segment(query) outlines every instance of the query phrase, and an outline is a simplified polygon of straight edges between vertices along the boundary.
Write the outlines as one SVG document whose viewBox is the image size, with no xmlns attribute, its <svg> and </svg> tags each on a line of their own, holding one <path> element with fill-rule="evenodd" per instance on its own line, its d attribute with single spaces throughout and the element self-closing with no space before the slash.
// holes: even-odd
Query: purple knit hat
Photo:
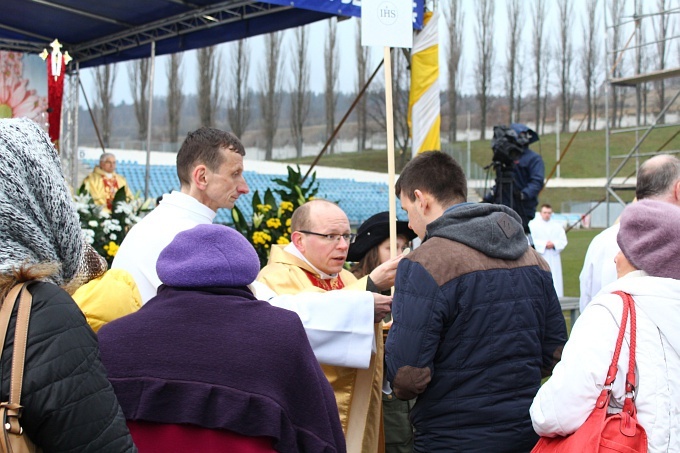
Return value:
<svg viewBox="0 0 680 453">
<path fill-rule="evenodd" d="M 255 250 L 245 237 L 235 230 L 226 226 L 214 224 L 204 224 L 179 233 L 167 247 L 160 253 L 156 266 L 157 273 L 161 281 L 168 286 L 181 287 L 237 287 L 251 284 L 259 273 L 259 259 Z"/>
<path fill-rule="evenodd" d="M 646 199 L 631 204 L 624 209 L 620 221 L 620 228 L 617 238 L 618 244 L 626 258 L 635 268 L 646 271 L 650 276 L 680 279 L 680 261 L 678 257 L 680 244 L 680 208 L 670 203 Z"/>
</svg>

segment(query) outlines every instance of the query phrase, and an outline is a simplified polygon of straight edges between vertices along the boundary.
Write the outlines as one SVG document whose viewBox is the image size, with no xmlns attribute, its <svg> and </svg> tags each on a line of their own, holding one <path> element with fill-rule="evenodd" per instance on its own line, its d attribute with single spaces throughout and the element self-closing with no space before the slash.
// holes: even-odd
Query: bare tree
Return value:
<svg viewBox="0 0 680 453">
<path fill-rule="evenodd" d="M 536 128 L 538 132 L 541 123 L 542 89 L 546 77 L 545 72 L 543 72 L 545 56 L 546 51 L 544 39 L 545 21 L 547 14 L 545 0 L 535 0 L 532 12 L 533 31 L 532 42 L 532 49 L 534 60 L 535 114 Z"/>
<path fill-rule="evenodd" d="M 207 127 L 214 127 L 216 123 L 216 113 L 222 98 L 222 90 L 218 89 L 221 78 L 221 55 L 217 46 L 211 46 L 209 47 L 201 48 L 197 50 L 198 89 L 197 104 L 201 125 Z"/>
<path fill-rule="evenodd" d="M 459 66 L 462 53 L 462 38 L 464 14 L 462 7 L 462 0 L 451 0 L 449 4 L 448 14 L 445 12 L 447 26 L 449 34 L 449 39 L 447 48 L 448 88 L 449 120 L 449 141 L 454 143 L 457 139 L 457 102 L 461 76 L 462 72 L 459 72 Z"/>
<path fill-rule="evenodd" d="M 666 67 L 667 53 L 667 41 L 670 15 L 667 11 L 668 7 L 666 0 L 657 0 L 657 6 L 659 15 L 658 20 L 658 29 L 655 25 L 655 31 L 657 46 L 657 55 L 658 69 L 663 71 Z M 665 106 L 665 82 L 663 78 L 655 82 L 657 95 L 659 112 L 661 112 Z M 658 122 L 662 124 L 665 122 L 665 115 L 660 117 Z"/>
<path fill-rule="evenodd" d="M 275 136 L 278 128 L 279 115 L 282 98 L 281 87 L 282 82 L 281 77 L 281 52 L 282 32 L 274 32 L 265 36 L 265 58 L 264 65 L 260 74 L 260 103 L 262 119 L 262 125 L 265 143 L 265 160 L 271 160 Z"/>
<path fill-rule="evenodd" d="M 145 140 L 147 135 L 148 117 L 149 76 L 148 68 L 150 60 L 147 58 L 132 61 L 128 67 L 128 73 L 133 101 L 133 105 L 138 125 L 138 140 Z"/>
<path fill-rule="evenodd" d="M 516 77 L 517 85 L 515 96 L 514 121 L 520 123 L 522 122 L 521 117 L 522 108 L 525 106 L 525 102 L 523 98 L 523 88 L 527 72 L 525 67 L 526 53 L 520 50 L 517 55 L 517 60 L 518 60 Z"/>
<path fill-rule="evenodd" d="M 549 45 L 546 45 L 545 50 L 545 54 L 542 58 L 541 65 L 542 63 L 542 83 L 540 87 L 541 97 L 541 134 L 545 134 L 545 127 L 547 120 L 547 104 L 549 95 L 548 92 L 548 88 L 549 80 L 547 76 L 550 72 L 550 69 L 553 64 L 553 60 L 556 59 L 555 52 L 551 49 Z"/>
<path fill-rule="evenodd" d="M 356 30 L 356 42 L 355 46 L 356 52 L 357 80 L 356 93 L 359 94 L 367 82 L 369 77 L 368 71 L 368 67 L 370 56 L 370 48 L 361 45 L 361 26 L 360 21 L 357 21 Z M 367 117 L 367 96 L 363 95 L 356 105 L 357 128 L 358 152 L 365 151 L 368 134 Z"/>
<path fill-rule="evenodd" d="M 250 120 L 250 91 L 248 87 L 248 82 L 250 70 L 250 47 L 247 41 L 242 39 L 237 41 L 232 49 L 231 55 L 229 100 L 227 108 L 227 115 L 229 124 L 232 131 L 236 136 L 242 138 Z"/>
<path fill-rule="evenodd" d="M 569 132 L 569 120 L 571 116 L 572 91 L 571 66 L 573 55 L 572 30 L 573 20 L 573 5 L 572 0 L 558 0 L 558 18 L 560 26 L 560 36 L 558 50 L 560 56 L 559 61 L 559 74 L 562 117 L 561 118 L 561 132 Z"/>
<path fill-rule="evenodd" d="M 599 0 L 586 0 L 585 16 L 582 23 L 583 33 L 584 38 L 581 67 L 585 91 L 585 98 L 587 122 L 587 130 L 590 131 L 594 126 L 593 108 L 596 85 L 596 73 L 597 61 L 600 55 L 599 48 L 599 43 L 596 37 L 596 31 L 599 25 L 597 13 Z"/>
<path fill-rule="evenodd" d="M 168 81 L 167 108 L 168 119 L 169 141 L 173 143 L 177 142 L 179 134 L 179 126 L 184 99 L 184 95 L 182 91 L 183 81 L 183 76 L 181 68 L 183 57 L 183 53 L 175 53 L 170 55 L 166 68 L 166 72 Z"/>
<path fill-rule="evenodd" d="M 327 35 L 325 43 L 325 100 L 326 134 L 327 139 L 332 136 L 335 126 L 335 112 L 338 98 L 337 91 L 339 76 L 339 65 L 340 59 L 337 38 L 337 19 L 330 18 L 327 24 Z M 335 140 L 330 144 L 329 153 L 333 155 L 335 148 Z"/>
<path fill-rule="evenodd" d="M 494 53 L 493 40 L 495 0 L 478 0 L 475 4 L 477 21 L 476 38 L 478 55 L 477 68 L 477 97 L 480 107 L 480 139 L 484 140 L 486 136 L 486 128 L 488 104 L 488 100 L 492 79 L 492 70 Z"/>
<path fill-rule="evenodd" d="M 95 68 L 96 94 L 96 109 L 99 125 L 101 126 L 102 138 L 105 147 L 109 148 L 112 128 L 112 111 L 113 107 L 112 98 L 116 75 L 116 64 L 112 64 L 99 66 Z"/>
<path fill-rule="evenodd" d="M 609 5 L 609 13 L 612 25 L 612 38 L 609 47 L 613 50 L 611 56 L 611 66 L 607 69 L 608 79 L 610 76 L 617 77 L 621 76 L 621 62 L 617 62 L 620 53 L 616 50 L 622 47 L 620 24 L 622 17 L 624 8 L 625 0 L 610 0 Z M 612 106 L 611 127 L 614 127 L 621 120 L 618 118 L 619 100 L 620 96 L 617 89 L 612 87 L 611 91 L 612 95 Z"/>
<path fill-rule="evenodd" d="M 521 31 L 521 27 L 519 22 L 521 9 L 519 0 L 507 0 L 508 30 L 507 66 L 506 75 L 506 91 L 508 98 L 509 111 L 508 112 L 508 124 L 515 121 L 514 115 L 515 99 L 517 86 L 518 54 L 520 46 Z"/>
<path fill-rule="evenodd" d="M 308 26 L 296 27 L 294 31 L 293 59 L 291 60 L 292 88 L 290 91 L 291 107 L 290 129 L 297 157 L 302 157 L 302 148 L 304 140 L 303 128 L 309 112 L 310 102 L 310 93 L 309 89 L 310 77 L 310 70 L 308 56 Z"/>
</svg>

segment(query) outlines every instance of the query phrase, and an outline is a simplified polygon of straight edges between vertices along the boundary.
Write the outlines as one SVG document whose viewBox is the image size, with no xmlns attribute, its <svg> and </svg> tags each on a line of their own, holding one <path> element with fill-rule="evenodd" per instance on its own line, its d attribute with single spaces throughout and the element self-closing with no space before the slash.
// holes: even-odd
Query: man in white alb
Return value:
<svg viewBox="0 0 680 453">
<path fill-rule="evenodd" d="M 536 251 L 540 253 L 548 263 L 550 267 L 553 279 L 554 286 L 558 297 L 564 297 L 561 258 L 561 253 L 567 245 L 567 240 L 565 231 L 560 223 L 551 218 L 553 213 L 552 207 L 548 204 L 542 204 L 540 212 L 540 216 L 535 218 L 529 222 L 529 226 Z"/>
</svg>

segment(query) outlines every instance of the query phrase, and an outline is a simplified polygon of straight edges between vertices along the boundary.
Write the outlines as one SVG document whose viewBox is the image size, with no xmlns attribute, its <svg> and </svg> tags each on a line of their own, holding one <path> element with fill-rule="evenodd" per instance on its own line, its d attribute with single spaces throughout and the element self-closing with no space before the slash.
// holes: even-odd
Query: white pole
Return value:
<svg viewBox="0 0 680 453">
<path fill-rule="evenodd" d="M 560 111 L 559 106 L 556 110 L 556 119 L 555 123 L 556 137 L 556 163 L 559 162 L 560 156 Z M 558 163 L 556 167 L 556 177 L 560 179 L 560 164 Z"/>
<path fill-rule="evenodd" d="M 144 196 L 145 200 L 149 198 L 150 180 L 150 167 L 151 139 L 152 117 L 153 95 L 154 76 L 155 56 L 155 41 L 151 41 L 151 51 L 149 71 L 149 93 L 147 127 L 146 159 L 145 187 Z"/>
<path fill-rule="evenodd" d="M 386 116 L 387 152 L 388 162 L 388 171 L 389 217 L 390 249 L 390 256 L 395 258 L 397 246 L 396 239 L 397 234 L 396 227 L 396 196 L 393 189 L 395 182 L 394 134 L 393 117 L 392 82 L 392 73 L 391 54 L 390 47 L 384 47 L 385 94 Z"/>
<path fill-rule="evenodd" d="M 467 154 L 466 171 L 466 175 L 468 179 L 468 181 L 471 177 L 470 172 L 471 174 L 471 151 L 470 128 L 470 113 L 468 110 L 467 115 Z"/>
</svg>

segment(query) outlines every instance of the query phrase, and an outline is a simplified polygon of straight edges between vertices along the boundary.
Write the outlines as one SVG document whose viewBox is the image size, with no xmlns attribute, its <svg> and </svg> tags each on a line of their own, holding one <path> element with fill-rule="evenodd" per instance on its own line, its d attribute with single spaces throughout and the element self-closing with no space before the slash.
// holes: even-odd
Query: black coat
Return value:
<svg viewBox="0 0 680 453">
<path fill-rule="evenodd" d="M 100 359 L 97 337 L 87 324 L 84 316 L 71 297 L 64 291 L 53 284 L 41 282 L 29 285 L 29 292 L 34 296 L 29 326 L 21 403 L 24 407 L 22 425 L 29 438 L 46 452 L 70 451 L 75 452 L 136 452 L 119 405 Z M 0 399 L 8 401 L 10 383 L 11 361 L 18 301 L 10 321 L 0 364 L 2 380 Z"/>
</svg>

